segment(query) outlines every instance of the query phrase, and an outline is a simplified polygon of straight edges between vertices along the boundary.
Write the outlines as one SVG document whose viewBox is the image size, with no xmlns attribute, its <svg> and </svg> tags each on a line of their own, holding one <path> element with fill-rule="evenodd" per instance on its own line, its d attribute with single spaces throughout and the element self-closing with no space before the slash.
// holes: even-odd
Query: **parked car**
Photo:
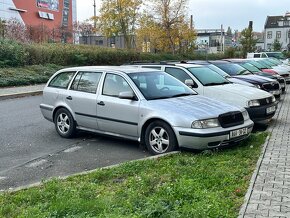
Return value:
<svg viewBox="0 0 290 218">
<path fill-rule="evenodd" d="M 223 70 L 227 73 L 231 75 L 233 77 L 241 79 L 251 83 L 263 90 L 268 92 L 279 98 L 281 93 L 280 86 L 278 82 L 277 81 L 265 78 L 255 75 L 253 75 L 248 71 L 244 68 L 237 64 L 222 60 L 219 60 L 215 61 L 208 61 Z"/>
<path fill-rule="evenodd" d="M 258 52 L 254 53 L 247 53 L 247 59 L 252 58 L 276 58 L 280 60 L 284 63 L 287 64 L 289 63 L 289 59 L 286 58 L 282 52 Z"/>
<path fill-rule="evenodd" d="M 249 60 L 254 60 L 259 63 L 265 66 L 269 69 L 271 69 L 278 73 L 280 75 L 284 78 L 285 78 L 287 84 L 290 83 L 290 67 L 287 65 L 279 65 L 275 64 L 267 58 L 254 58 L 256 59 L 251 59 Z"/>
<path fill-rule="evenodd" d="M 212 64 L 207 61 L 199 60 L 189 60 L 187 61 L 182 61 L 179 63 L 183 63 L 194 64 L 203 65 L 213 70 L 222 76 L 226 79 L 233 83 L 235 83 L 243 85 L 253 87 L 257 87 L 253 84 L 240 79 L 235 78 L 231 76 L 221 69 Z"/>
<path fill-rule="evenodd" d="M 129 67 L 76 67 L 61 70 L 55 73 L 48 82 L 43 91 L 43 98 L 40 108 L 43 115 L 47 120 L 54 122 L 57 133 L 61 136 L 67 138 L 72 137 L 77 130 L 84 130 L 112 136 L 135 140 L 145 144 L 152 154 L 160 154 L 174 150 L 177 146 L 198 149 L 206 149 L 218 147 L 238 142 L 246 138 L 252 130 L 253 124 L 244 108 L 230 105 L 198 95 L 188 87 L 173 77 L 161 71 L 149 69 L 140 69 Z"/>
<path fill-rule="evenodd" d="M 249 114 L 251 119 L 256 123 L 267 123 L 274 115 L 277 108 L 277 103 L 275 97 L 269 93 L 256 88 L 246 86 L 232 83 L 214 71 L 207 67 L 202 65 L 190 64 L 152 64 L 148 63 L 144 64 L 140 63 L 135 63 L 134 66 L 141 68 L 151 68 L 158 69 L 164 71 L 178 79 L 184 83 L 189 82 L 189 86 L 195 91 L 199 94 L 208 97 L 230 104 L 243 107 L 247 110 Z M 189 81 L 193 81 L 191 85 Z"/>
<path fill-rule="evenodd" d="M 273 74 L 261 71 L 261 70 L 248 61 L 250 59 L 224 59 L 229 62 L 237 64 L 241 66 L 250 72 L 254 75 L 258 75 L 263 77 L 267 77 L 268 78 L 273 79 L 279 82 L 282 92 L 285 92 L 286 86 L 286 82 L 284 78 L 278 74 Z"/>
</svg>

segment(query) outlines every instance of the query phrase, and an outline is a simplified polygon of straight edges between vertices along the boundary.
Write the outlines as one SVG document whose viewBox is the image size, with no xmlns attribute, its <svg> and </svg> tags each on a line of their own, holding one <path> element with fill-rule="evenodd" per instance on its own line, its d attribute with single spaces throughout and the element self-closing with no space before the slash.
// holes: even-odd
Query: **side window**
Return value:
<svg viewBox="0 0 290 218">
<path fill-rule="evenodd" d="M 165 73 L 166 72 L 177 79 L 184 83 L 186 82 L 184 81 L 188 79 L 193 80 L 188 74 L 181 69 L 169 67 L 166 67 L 165 69 Z"/>
<path fill-rule="evenodd" d="M 254 54 L 254 58 L 260 58 L 260 54 Z"/>
<path fill-rule="evenodd" d="M 97 87 L 100 80 L 100 78 L 102 74 L 101 72 L 79 72 L 77 76 L 75 78 L 72 84 L 71 89 L 72 90 L 85 92 L 92 93 L 96 93 Z"/>
<path fill-rule="evenodd" d="M 69 84 L 73 77 L 75 73 L 76 72 L 65 72 L 61 73 L 55 76 L 50 82 L 48 86 L 51 87 L 66 89 L 67 89 Z"/>
<path fill-rule="evenodd" d="M 107 74 L 105 78 L 102 95 L 105 95 L 109 96 L 118 97 L 120 92 L 132 91 L 133 92 L 129 85 L 125 80 L 125 79 L 118 75 L 112 74 Z"/>
</svg>

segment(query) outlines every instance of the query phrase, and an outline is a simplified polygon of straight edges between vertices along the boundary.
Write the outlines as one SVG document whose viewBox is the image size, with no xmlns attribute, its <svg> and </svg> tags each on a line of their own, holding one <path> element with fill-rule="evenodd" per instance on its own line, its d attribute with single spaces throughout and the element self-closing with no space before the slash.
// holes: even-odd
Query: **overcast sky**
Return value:
<svg viewBox="0 0 290 218">
<path fill-rule="evenodd" d="M 249 21 L 252 20 L 253 22 L 253 27 L 255 31 L 262 32 L 266 19 L 267 15 L 277 16 L 280 15 L 285 15 L 285 11 L 290 11 L 290 7 L 289 0 L 218 0 L 189 0 L 188 14 L 193 16 L 195 27 L 197 29 L 217 29 L 221 27 L 222 24 L 225 29 L 229 26 L 234 30 L 238 30 L 240 31 L 248 26 Z M 93 0 L 77 0 L 77 6 L 78 20 L 81 21 L 93 16 Z M 100 3 L 101 5 L 101 0 L 96 0 L 97 10 L 97 14 Z"/>
</svg>

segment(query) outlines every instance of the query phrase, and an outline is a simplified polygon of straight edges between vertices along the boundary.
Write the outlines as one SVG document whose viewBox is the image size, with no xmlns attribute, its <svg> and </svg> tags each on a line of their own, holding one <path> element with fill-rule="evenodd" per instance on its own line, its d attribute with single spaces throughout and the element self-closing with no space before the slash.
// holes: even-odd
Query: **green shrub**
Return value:
<svg viewBox="0 0 290 218">
<path fill-rule="evenodd" d="M 13 67 L 22 66 L 26 64 L 28 55 L 29 55 L 23 46 L 23 45 L 17 42 L 11 40 L 3 39 L 0 38 L 0 67 L 5 67 L 9 66 Z"/>
</svg>

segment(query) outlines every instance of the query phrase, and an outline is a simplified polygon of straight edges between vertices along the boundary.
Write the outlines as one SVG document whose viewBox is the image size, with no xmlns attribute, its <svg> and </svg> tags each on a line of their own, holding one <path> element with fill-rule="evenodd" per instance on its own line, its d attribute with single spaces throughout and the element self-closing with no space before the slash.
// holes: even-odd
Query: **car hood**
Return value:
<svg viewBox="0 0 290 218">
<path fill-rule="evenodd" d="M 230 104 L 239 106 L 244 107 L 248 107 L 248 101 L 250 100 L 267 98 L 272 96 L 271 94 L 265 91 L 261 90 L 257 88 L 249 87 L 243 85 L 235 84 L 229 84 L 225 85 L 215 86 L 210 87 L 206 87 L 204 90 L 204 95 L 211 98 Z"/>
<path fill-rule="evenodd" d="M 197 95 L 192 96 L 180 97 L 165 99 L 151 100 L 144 102 L 145 106 L 158 116 L 167 117 L 172 117 L 170 118 L 178 117 L 179 120 L 182 119 L 190 120 L 191 122 L 196 119 L 201 119 L 216 118 L 221 114 L 226 113 L 232 111 L 238 111 L 242 110 L 241 107 L 234 106 L 215 100 L 203 96 Z"/>
<path fill-rule="evenodd" d="M 265 76 L 265 78 L 260 76 L 254 75 L 240 75 L 236 76 L 233 77 L 246 81 L 251 83 L 258 84 L 269 82 L 269 81 Z"/>
<path fill-rule="evenodd" d="M 256 87 L 251 83 L 250 83 L 238 78 L 236 78 L 230 77 L 232 78 L 227 78 L 227 80 L 229 80 L 231 82 L 244 85 L 252 87 Z"/>
</svg>

